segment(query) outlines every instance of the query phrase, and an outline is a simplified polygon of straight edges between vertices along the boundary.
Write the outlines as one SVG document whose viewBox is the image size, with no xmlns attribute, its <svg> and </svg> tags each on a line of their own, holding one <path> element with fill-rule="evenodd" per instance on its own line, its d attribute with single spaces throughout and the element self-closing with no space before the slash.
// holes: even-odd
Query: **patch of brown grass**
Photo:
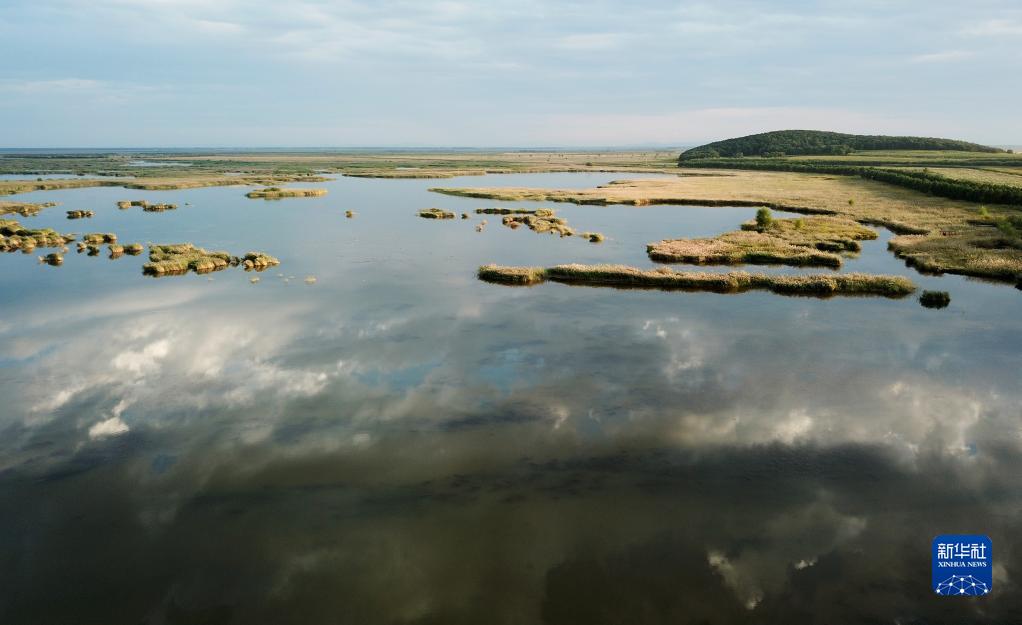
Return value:
<svg viewBox="0 0 1022 625">
<path fill-rule="evenodd" d="M 753 290 L 767 290 L 784 295 L 801 295 L 821 297 L 840 295 L 872 295 L 897 298 L 911 294 L 916 287 L 908 277 L 862 274 L 795 275 L 753 274 L 744 272 L 715 273 L 678 271 L 668 268 L 646 270 L 620 265 L 591 265 L 571 264 L 545 268 L 506 267 L 487 265 L 479 268 L 478 275 L 480 279 L 492 282 L 518 284 L 533 284 L 548 280 L 566 283 L 625 288 L 653 288 L 671 290 L 687 290 L 735 293 Z"/>
</svg>

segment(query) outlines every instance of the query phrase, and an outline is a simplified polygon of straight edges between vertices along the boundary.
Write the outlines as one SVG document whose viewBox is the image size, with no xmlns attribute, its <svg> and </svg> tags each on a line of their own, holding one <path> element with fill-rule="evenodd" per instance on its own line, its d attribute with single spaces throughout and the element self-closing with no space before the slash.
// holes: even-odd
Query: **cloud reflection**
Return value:
<svg viewBox="0 0 1022 625">
<path fill-rule="evenodd" d="M 7 370 L 0 381 L 9 411 L 0 422 L 0 588 L 0 621 L 13 623 L 46 621 L 278 623 L 296 622 L 422 623 L 529 622 L 568 623 L 831 622 L 891 621 L 905 613 L 926 622 L 982 621 L 1022 610 L 1013 574 L 1021 563 L 1014 547 L 1019 484 L 1019 389 L 978 368 L 975 352 L 938 334 L 910 336 L 855 320 L 854 302 L 837 310 L 828 302 L 776 302 L 758 313 L 801 323 L 740 324 L 712 304 L 679 310 L 678 299 L 647 292 L 632 298 L 568 289 L 540 298 L 519 296 L 490 300 L 471 314 L 451 318 L 448 303 L 423 291 L 415 316 L 399 310 L 385 318 L 355 297 L 333 311 L 309 304 L 253 308 L 200 297 L 175 308 L 100 318 L 70 334 L 41 322 L 28 337 L 43 344 L 18 376 Z M 928 540 L 950 527 L 990 532 L 1003 558 L 998 588 L 985 604 L 928 601 Z M 828 324 L 861 324 L 837 338 Z"/>
</svg>

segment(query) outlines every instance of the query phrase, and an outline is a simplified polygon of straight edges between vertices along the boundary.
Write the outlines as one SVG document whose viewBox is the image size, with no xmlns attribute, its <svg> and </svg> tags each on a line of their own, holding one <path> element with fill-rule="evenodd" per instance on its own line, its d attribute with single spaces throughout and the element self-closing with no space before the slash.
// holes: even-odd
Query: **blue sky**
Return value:
<svg viewBox="0 0 1022 625">
<path fill-rule="evenodd" d="M 350 0 L 2 0 L 0 10 L 0 147 L 160 146 L 538 146 L 682 145 L 772 129 L 813 128 L 857 132 L 938 135 L 999 144 L 1022 144 L 1022 2 L 1006 1 L 685 2 L 541 2 L 533 0 L 444 1 Z"/>
</svg>

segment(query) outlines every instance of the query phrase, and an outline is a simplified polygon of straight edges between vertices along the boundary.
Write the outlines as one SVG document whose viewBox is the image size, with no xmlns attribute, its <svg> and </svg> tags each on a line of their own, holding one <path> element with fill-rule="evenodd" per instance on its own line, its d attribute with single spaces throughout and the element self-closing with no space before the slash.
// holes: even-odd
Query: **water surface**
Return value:
<svg viewBox="0 0 1022 625">
<path fill-rule="evenodd" d="M 123 242 L 190 242 L 212 249 L 267 251 L 283 261 L 253 284 L 242 270 L 156 279 L 141 276 L 142 258 L 68 255 L 63 267 L 38 265 L 34 254 L 0 256 L 0 623 L 907 623 L 1016 622 L 1022 620 L 1020 368 L 1022 293 L 1010 287 L 950 276 L 920 276 L 886 252 L 886 231 L 844 269 L 909 275 L 922 287 L 950 291 L 951 307 L 928 311 L 911 298 L 786 298 L 767 293 L 731 295 L 605 289 L 552 284 L 513 289 L 476 281 L 477 265 L 618 262 L 650 267 L 644 244 L 668 236 L 705 236 L 734 228 L 756 212 L 750 208 L 550 206 L 577 229 L 606 233 L 603 245 L 503 228 L 497 215 L 477 234 L 478 218 L 438 222 L 414 216 L 431 205 L 455 211 L 522 204 L 435 195 L 430 185 L 585 187 L 631 176 L 619 174 L 530 174 L 442 180 L 336 179 L 324 198 L 248 200 L 243 186 L 155 192 L 103 187 L 27 194 L 15 198 L 63 203 L 21 222 L 76 232 L 115 231 Z M 995 548 L 994 592 L 988 597 L 954 600 L 929 593 L 930 539 L 941 533 L 988 533 Z M 177 203 L 177 211 L 117 210 L 121 198 Z M 96 210 L 94 219 L 66 221 L 63 210 Z"/>
</svg>

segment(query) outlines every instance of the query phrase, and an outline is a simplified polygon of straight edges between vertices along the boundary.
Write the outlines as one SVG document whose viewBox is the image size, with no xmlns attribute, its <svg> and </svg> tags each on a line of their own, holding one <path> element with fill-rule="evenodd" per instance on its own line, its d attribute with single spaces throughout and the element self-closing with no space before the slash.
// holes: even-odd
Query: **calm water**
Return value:
<svg viewBox="0 0 1022 625">
<path fill-rule="evenodd" d="M 912 275 L 920 286 L 951 291 L 951 307 L 929 311 L 912 299 L 818 299 L 603 289 L 557 285 L 510 289 L 478 282 L 473 271 L 481 263 L 621 262 L 649 266 L 643 246 L 666 236 L 701 236 L 733 228 L 755 212 L 748 208 L 554 206 L 577 229 L 605 232 L 604 245 L 504 228 L 494 215 L 483 233 L 473 231 L 480 218 L 442 222 L 418 219 L 415 210 L 435 206 L 461 212 L 502 203 L 429 194 L 430 185 L 588 187 L 625 175 L 543 174 L 441 180 L 337 179 L 326 197 L 268 202 L 245 199 L 243 187 L 154 192 L 105 188 L 26 194 L 25 199 L 63 202 L 22 223 L 71 231 L 114 231 L 125 242 L 190 242 L 235 253 L 263 249 L 283 261 L 253 285 L 242 270 L 156 279 L 141 276 L 143 258 L 67 255 L 64 267 L 39 266 L 34 255 L 0 255 L 0 624 L 210 623 L 945 623 L 1022 621 L 1022 383 L 1022 292 L 958 277 L 919 277 L 885 251 L 886 232 L 845 268 Z M 930 595 L 930 540 L 940 533 L 988 533 L 994 542 L 994 592 L 984 598 L 954 599 Z M 115 208 L 120 198 L 175 202 L 179 210 L 157 214 Z M 92 220 L 66 221 L 64 209 L 95 209 Z"/>
</svg>

